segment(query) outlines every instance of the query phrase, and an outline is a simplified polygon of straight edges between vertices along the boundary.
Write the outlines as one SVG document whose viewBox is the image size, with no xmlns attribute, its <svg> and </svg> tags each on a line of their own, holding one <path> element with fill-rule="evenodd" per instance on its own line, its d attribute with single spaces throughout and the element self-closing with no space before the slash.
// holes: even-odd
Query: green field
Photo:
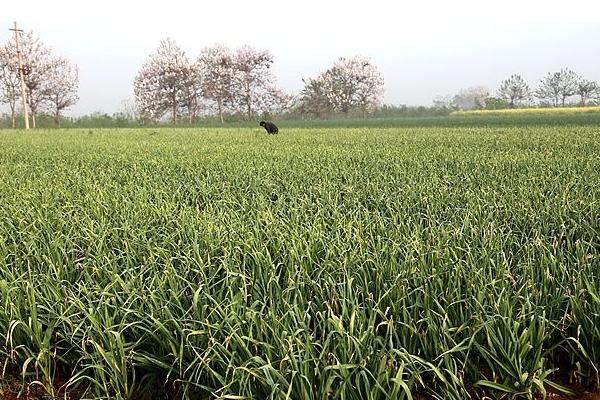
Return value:
<svg viewBox="0 0 600 400">
<path fill-rule="evenodd" d="M 546 116 L 553 115 L 572 116 L 576 114 L 591 114 L 597 117 L 600 112 L 600 106 L 596 105 L 591 106 L 554 107 L 534 108 L 536 107 L 520 108 L 497 109 L 469 110 L 463 110 L 455 111 L 450 114 L 453 116 L 483 116 L 487 117 L 491 116 L 518 117 L 522 117 L 528 115 L 537 115 L 541 117 Z"/>
<path fill-rule="evenodd" d="M 538 126 L 450 127 L 287 128 L 280 135 L 267 136 L 258 128 L 5 131 L 0 131 L 0 372 L 55 395 L 70 392 L 88 398 L 159 398 L 288 399 L 483 398 L 532 398 L 559 385 L 592 389 L 598 386 L 600 362 L 600 131 L 596 125 Z"/>
</svg>

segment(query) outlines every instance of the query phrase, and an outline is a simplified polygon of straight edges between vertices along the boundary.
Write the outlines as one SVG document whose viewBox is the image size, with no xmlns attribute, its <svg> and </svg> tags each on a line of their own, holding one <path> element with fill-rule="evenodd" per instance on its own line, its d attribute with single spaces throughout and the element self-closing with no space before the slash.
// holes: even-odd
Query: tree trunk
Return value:
<svg viewBox="0 0 600 400">
<path fill-rule="evenodd" d="M 218 108 L 218 112 L 221 124 L 225 123 L 224 122 L 223 115 L 222 104 L 222 100 L 220 97 L 217 102 Z"/>
<path fill-rule="evenodd" d="M 16 119 L 15 106 L 13 103 L 10 108 L 11 108 L 11 116 L 12 128 L 15 129 L 16 127 Z"/>
<path fill-rule="evenodd" d="M 252 101 L 250 85 L 247 81 L 245 87 L 247 115 L 249 122 L 252 118 Z"/>
<path fill-rule="evenodd" d="M 174 94 L 171 99 L 172 103 L 172 120 L 173 124 L 176 124 L 177 120 L 177 106 L 176 95 Z"/>
<path fill-rule="evenodd" d="M 36 128 L 36 117 L 35 119 L 36 115 L 35 113 L 32 109 L 31 115 L 32 114 L 31 116 L 32 120 L 32 128 Z"/>
<path fill-rule="evenodd" d="M 189 124 L 191 125 L 195 122 L 196 118 L 197 100 L 197 99 L 194 95 L 190 98 L 189 103 L 189 108 L 190 106 L 189 113 Z"/>
<path fill-rule="evenodd" d="M 249 95 L 248 94 L 246 100 L 247 112 L 248 120 L 249 122 L 252 118 L 252 111 L 251 100 L 251 96 Z"/>
<path fill-rule="evenodd" d="M 56 107 L 55 114 L 55 124 L 56 124 L 59 129 L 60 127 L 60 110 L 57 108 Z"/>
</svg>

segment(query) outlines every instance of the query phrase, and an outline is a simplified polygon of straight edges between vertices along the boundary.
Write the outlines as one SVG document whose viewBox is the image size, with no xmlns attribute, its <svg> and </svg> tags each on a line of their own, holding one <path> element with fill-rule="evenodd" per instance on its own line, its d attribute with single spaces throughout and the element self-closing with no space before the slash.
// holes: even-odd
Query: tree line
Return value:
<svg viewBox="0 0 600 400">
<path fill-rule="evenodd" d="M 75 104 L 79 98 L 77 93 L 79 84 L 77 67 L 64 57 L 57 55 L 36 36 L 30 31 L 24 34 L 20 34 L 20 49 L 22 61 L 22 70 L 24 79 L 26 96 L 26 103 L 32 119 L 32 126 L 36 127 L 36 116 L 41 113 L 48 113 L 53 115 L 55 124 L 60 126 L 61 114 L 64 110 Z M 15 128 L 22 94 L 19 67 L 17 60 L 17 48 L 15 38 L 11 38 L 6 43 L 0 43 L 0 104 L 6 104 L 10 113 L 11 127 Z"/>
<path fill-rule="evenodd" d="M 500 109 L 537 106 L 542 107 L 563 107 L 569 105 L 578 105 L 582 106 L 600 104 L 600 85 L 596 82 L 587 80 L 568 68 L 564 68 L 559 71 L 549 73 L 541 79 L 537 87 L 533 90 L 520 75 L 514 74 L 503 81 L 497 91 L 495 96 L 491 95 L 488 89 L 483 86 L 477 86 L 464 89 L 453 96 L 444 96 L 434 99 L 434 106 L 439 108 L 458 109 Z"/>
<path fill-rule="evenodd" d="M 183 118 L 192 124 L 200 114 L 216 113 L 223 123 L 225 113 L 232 111 L 239 112 L 249 120 L 254 118 L 256 113 L 275 112 L 284 109 L 290 100 L 289 96 L 276 87 L 274 74 L 271 69 L 273 62 L 273 55 L 268 50 L 257 50 L 247 46 L 233 51 L 222 45 L 217 45 L 204 49 L 195 60 L 191 60 L 179 46 L 171 39 L 161 41 L 156 52 L 151 54 L 135 77 L 134 86 L 135 101 L 140 118 L 147 122 L 157 122 L 165 119 L 177 124 Z"/>
<path fill-rule="evenodd" d="M 384 78 L 369 58 L 362 56 L 357 56 L 347 59 L 342 57 L 330 68 L 316 77 L 303 80 L 305 86 L 299 96 L 293 96 L 278 88 L 271 67 L 274 61 L 273 56 L 268 50 L 260 50 L 247 46 L 232 50 L 221 44 L 205 47 L 194 61 L 171 39 L 161 41 L 156 52 L 151 54 L 136 76 L 134 82 L 135 99 L 140 117 L 145 121 L 155 122 L 167 120 L 175 124 L 183 118 L 192 124 L 199 115 L 216 114 L 222 123 L 225 115 L 237 115 L 251 121 L 257 114 L 264 115 L 280 114 L 294 109 L 320 117 L 332 112 L 339 112 L 346 116 L 353 110 L 360 110 L 363 116 L 382 105 Z"/>
</svg>

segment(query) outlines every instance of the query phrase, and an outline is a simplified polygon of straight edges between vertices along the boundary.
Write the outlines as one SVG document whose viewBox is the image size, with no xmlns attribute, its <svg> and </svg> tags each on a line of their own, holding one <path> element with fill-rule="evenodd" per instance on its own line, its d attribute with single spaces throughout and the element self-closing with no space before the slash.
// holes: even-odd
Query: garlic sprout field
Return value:
<svg viewBox="0 0 600 400">
<path fill-rule="evenodd" d="M 267 136 L 257 128 L 74 130 L 0 131 L 0 373 L 20 383 L 23 393 L 35 385 L 50 396 L 78 398 L 269 399 L 398 399 L 533 398 L 554 391 L 598 388 L 600 361 L 600 130 L 595 126 L 364 128 L 282 128 L 279 135 Z"/>
</svg>

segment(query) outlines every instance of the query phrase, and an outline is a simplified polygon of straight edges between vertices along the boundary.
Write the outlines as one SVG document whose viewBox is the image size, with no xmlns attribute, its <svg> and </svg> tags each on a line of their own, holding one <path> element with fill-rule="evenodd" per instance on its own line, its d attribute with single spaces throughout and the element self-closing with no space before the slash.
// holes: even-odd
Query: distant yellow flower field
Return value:
<svg viewBox="0 0 600 400">
<path fill-rule="evenodd" d="M 489 110 L 475 110 L 453 111 L 450 115 L 460 116 L 479 115 L 509 115 L 532 114 L 553 114 L 566 113 L 570 114 L 577 113 L 591 113 L 600 112 L 600 106 L 588 106 L 584 107 L 573 107 L 539 108 L 523 108 L 511 109 Z"/>
</svg>

